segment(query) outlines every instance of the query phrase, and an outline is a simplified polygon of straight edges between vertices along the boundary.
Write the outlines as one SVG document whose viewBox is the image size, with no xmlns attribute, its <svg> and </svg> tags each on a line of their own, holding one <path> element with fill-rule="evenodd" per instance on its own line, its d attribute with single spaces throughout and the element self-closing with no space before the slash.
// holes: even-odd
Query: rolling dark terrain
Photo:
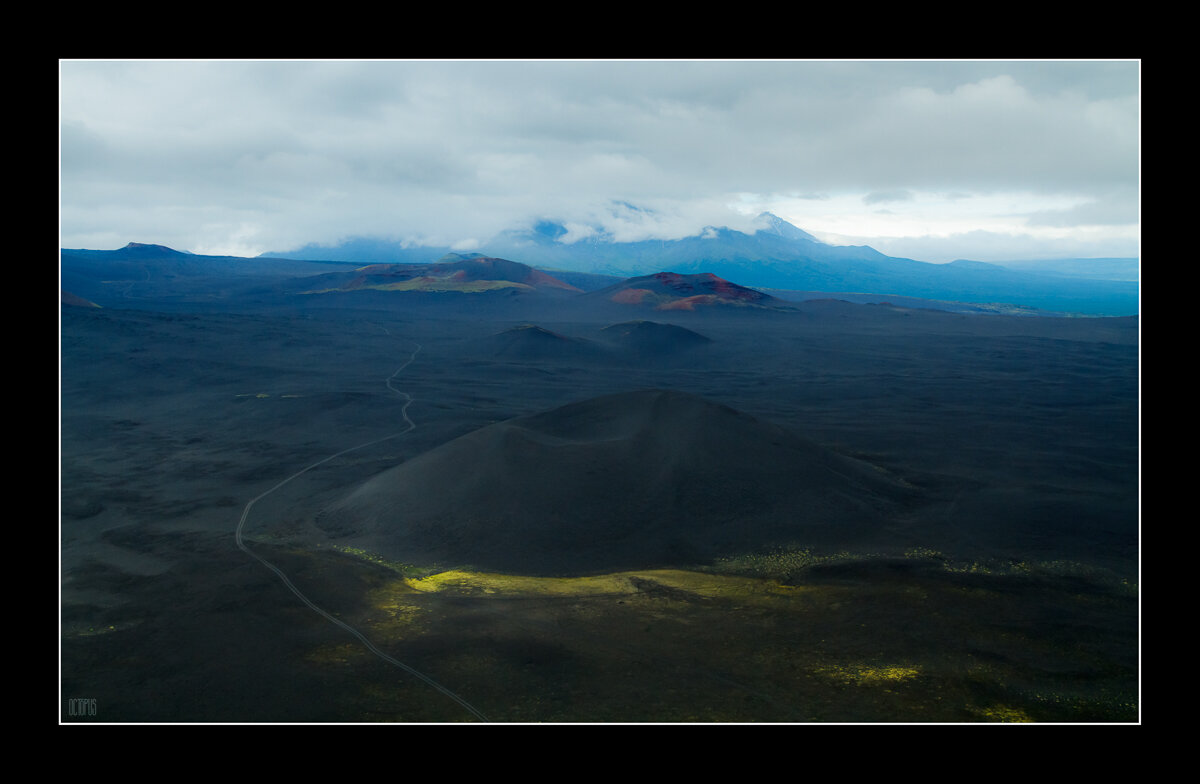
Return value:
<svg viewBox="0 0 1200 784">
<path fill-rule="evenodd" d="M 491 277 L 465 274 L 449 289 L 437 271 L 375 270 L 401 286 L 348 286 L 359 267 L 312 261 L 211 259 L 133 246 L 122 251 L 63 251 L 61 329 L 61 720 L 131 722 L 501 722 L 1129 722 L 1138 720 L 1139 438 L 1138 319 L 973 314 L 837 300 L 747 302 L 737 283 L 708 275 L 666 281 L 708 288 L 683 309 L 664 293 L 611 298 L 619 290 L 652 290 L 645 282 L 581 293 L 490 259 Z M 477 709 L 478 714 L 368 650 L 357 638 L 306 605 L 234 539 L 240 523 L 247 548 L 283 571 L 308 600 Z"/>
</svg>

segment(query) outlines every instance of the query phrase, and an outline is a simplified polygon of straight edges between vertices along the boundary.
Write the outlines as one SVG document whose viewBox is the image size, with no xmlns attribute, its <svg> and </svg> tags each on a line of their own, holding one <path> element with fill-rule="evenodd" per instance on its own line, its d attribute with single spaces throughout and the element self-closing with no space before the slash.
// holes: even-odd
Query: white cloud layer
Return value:
<svg viewBox="0 0 1200 784">
<path fill-rule="evenodd" d="M 61 244 L 65 247 L 117 248 L 129 241 L 156 242 L 191 251 L 245 255 L 362 235 L 473 248 L 500 231 L 547 218 L 563 222 L 570 242 L 602 232 L 618 240 L 687 236 L 710 224 L 746 228 L 756 212 L 767 209 L 819 236 L 848 238 L 896 254 L 941 261 L 949 247 L 961 248 L 954 258 L 1009 259 L 1000 249 L 1072 249 L 1071 255 L 1136 255 L 1140 218 L 1140 68 L 1136 62 L 64 62 L 60 62 Z"/>
</svg>

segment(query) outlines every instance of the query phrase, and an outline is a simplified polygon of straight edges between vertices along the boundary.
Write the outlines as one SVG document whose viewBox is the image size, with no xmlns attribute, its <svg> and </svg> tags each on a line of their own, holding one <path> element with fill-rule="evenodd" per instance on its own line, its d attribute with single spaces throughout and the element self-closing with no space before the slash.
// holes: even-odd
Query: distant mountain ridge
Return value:
<svg viewBox="0 0 1200 784">
<path fill-rule="evenodd" d="M 308 291 L 377 288 L 431 292 L 497 290 L 569 293 L 602 289 L 633 278 L 666 273 L 683 276 L 708 275 L 751 289 L 785 292 L 831 292 L 983 305 L 988 309 L 1110 316 L 1138 315 L 1140 306 L 1136 259 L 1110 259 L 1103 278 L 1084 278 L 1080 259 L 1032 267 L 1030 262 L 991 263 L 966 260 L 937 264 L 887 256 L 868 246 L 832 246 L 770 213 L 763 213 L 753 234 L 710 226 L 698 235 L 677 239 L 617 243 L 603 233 L 568 244 L 566 226 L 545 220 L 526 230 L 504 232 L 479 250 L 471 252 L 363 238 L 348 240 L 333 248 L 310 246 L 291 253 L 271 253 L 252 258 L 201 256 L 153 244 L 131 242 L 119 250 L 62 249 L 61 285 L 77 295 L 100 303 L 119 284 L 124 300 L 156 293 L 195 297 L 195 287 L 211 284 L 210 298 L 220 299 L 228 289 L 219 277 L 278 279 L 286 271 L 298 278 L 324 271 L 331 276 L 322 288 L 305 282 Z M 477 277 L 464 270 L 480 269 L 481 259 L 495 259 L 511 268 L 489 277 Z M 456 280 L 441 274 L 453 263 L 467 277 Z M 192 280 L 193 292 L 183 292 L 178 279 Z M 352 272 L 351 267 L 380 267 L 369 273 Z M 378 279 L 351 284 L 352 279 L 366 275 Z M 418 267 L 438 272 L 415 272 Z"/>
<path fill-rule="evenodd" d="M 1140 260 L 1136 258 L 1063 258 L 1059 259 L 1021 260 L 989 262 L 994 265 L 1014 270 L 1035 272 L 1039 274 L 1086 278 L 1099 280 L 1136 281 L 1140 280 Z"/>
<path fill-rule="evenodd" d="M 534 267 L 628 278 L 664 272 L 683 274 L 709 273 L 756 289 L 874 293 L 937 300 L 984 303 L 1009 303 L 1050 311 L 1099 315 L 1133 315 L 1139 313 L 1138 281 L 1079 278 L 1056 272 L 1043 273 L 981 262 L 939 264 L 888 256 L 868 246 L 832 246 L 769 212 L 758 216 L 759 229 L 751 234 L 727 228 L 706 227 L 700 234 L 679 239 L 618 242 L 601 233 L 571 243 L 561 241 L 568 233 L 564 225 L 544 220 L 525 230 L 505 231 L 478 249 L 478 254 L 514 260 Z M 295 251 L 266 254 L 274 257 L 330 261 L 426 263 L 450 254 L 470 256 L 446 247 L 424 247 L 356 237 L 334 247 L 306 246 Z"/>
</svg>

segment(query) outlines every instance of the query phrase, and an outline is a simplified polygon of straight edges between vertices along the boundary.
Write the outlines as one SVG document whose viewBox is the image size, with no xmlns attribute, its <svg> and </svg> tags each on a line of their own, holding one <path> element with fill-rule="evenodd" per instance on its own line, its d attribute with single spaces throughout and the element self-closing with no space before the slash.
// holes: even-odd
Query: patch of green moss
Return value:
<svg viewBox="0 0 1200 784">
<path fill-rule="evenodd" d="M 1011 723 L 1018 722 L 1022 723 L 1035 721 L 1027 713 L 1019 708 L 1001 704 L 985 707 L 968 706 L 968 709 L 982 720 L 992 722 Z"/>
<path fill-rule="evenodd" d="M 572 596 L 631 595 L 657 588 L 663 588 L 703 598 L 749 599 L 755 597 L 794 595 L 815 589 L 784 585 L 775 581 L 731 575 L 723 575 L 693 571 L 664 569 L 625 572 L 581 577 L 537 577 L 451 570 L 416 579 L 406 580 L 406 584 L 417 591 L 430 592 L 452 591 L 477 595 Z"/>
<path fill-rule="evenodd" d="M 822 665 L 813 670 L 818 674 L 846 684 L 861 685 L 876 685 L 897 683 L 914 679 L 921 674 L 920 666 L 910 665 L 886 665 L 852 664 L 850 665 Z"/>
</svg>

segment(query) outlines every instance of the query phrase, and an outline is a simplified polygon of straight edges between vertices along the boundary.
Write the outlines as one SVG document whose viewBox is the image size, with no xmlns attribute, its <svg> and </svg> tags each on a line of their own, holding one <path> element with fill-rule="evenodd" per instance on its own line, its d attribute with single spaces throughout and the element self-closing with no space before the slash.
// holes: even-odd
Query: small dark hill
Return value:
<svg viewBox="0 0 1200 784">
<path fill-rule="evenodd" d="M 625 322 L 604 327 L 600 332 L 601 338 L 623 351 L 639 357 L 673 357 L 711 343 L 711 339 L 694 331 L 680 326 L 644 320 Z"/>
<path fill-rule="evenodd" d="M 736 284 L 710 273 L 686 274 L 662 272 L 656 274 L 630 278 L 619 283 L 584 295 L 588 298 L 619 304 L 653 309 L 659 311 L 692 311 L 716 306 L 752 309 L 791 309 L 789 303 L 759 291 Z"/>
<path fill-rule="evenodd" d="M 84 298 L 78 296 L 70 292 L 63 290 L 61 292 L 60 305 L 78 307 L 99 308 L 100 306 Z"/>
<path fill-rule="evenodd" d="M 588 340 L 566 336 L 533 324 L 524 324 L 502 331 L 481 341 L 479 347 L 481 352 L 495 358 L 507 361 L 526 361 L 585 362 L 601 358 L 605 353 L 601 347 Z"/>
<path fill-rule="evenodd" d="M 129 242 L 127 245 L 115 252 L 114 256 L 124 259 L 156 259 L 186 257 L 192 255 L 162 245 L 133 242 Z"/>
<path fill-rule="evenodd" d="M 355 537 L 363 545 L 409 562 L 442 564 L 521 573 L 561 574 L 641 567 L 696 564 L 723 555 L 787 544 L 841 546 L 874 539 L 894 515 L 915 498 L 910 490 L 872 466 L 841 455 L 782 429 L 706 399 L 675 391 L 645 390 L 596 398 L 481 428 L 372 478 L 320 514 L 317 524 L 331 535 Z"/>
</svg>

